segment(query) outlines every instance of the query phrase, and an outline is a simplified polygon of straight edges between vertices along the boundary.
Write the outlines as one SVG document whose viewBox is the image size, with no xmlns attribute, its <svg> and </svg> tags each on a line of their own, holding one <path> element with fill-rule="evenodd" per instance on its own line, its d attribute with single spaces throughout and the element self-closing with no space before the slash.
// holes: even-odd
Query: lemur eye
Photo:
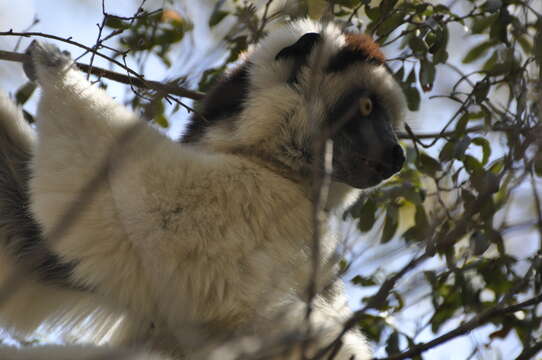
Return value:
<svg viewBox="0 0 542 360">
<path fill-rule="evenodd" d="M 371 99 L 368 97 L 361 97 L 359 101 L 359 106 L 360 112 L 362 116 L 367 116 L 372 112 L 373 106 Z"/>
</svg>

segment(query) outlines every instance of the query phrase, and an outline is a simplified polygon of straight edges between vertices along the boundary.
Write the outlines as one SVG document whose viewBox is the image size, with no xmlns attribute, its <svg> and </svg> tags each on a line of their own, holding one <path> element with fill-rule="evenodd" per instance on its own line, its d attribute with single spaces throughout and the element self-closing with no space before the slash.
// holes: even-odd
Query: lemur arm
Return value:
<svg viewBox="0 0 542 360">
<path fill-rule="evenodd" d="M 189 196 L 196 186 L 201 191 L 207 174 L 227 165 L 227 159 L 199 152 L 174 142 L 142 121 L 133 113 L 117 103 L 102 90 L 88 82 L 85 75 L 73 67 L 71 59 L 50 44 L 33 43 L 29 49 L 33 63 L 26 65 L 27 74 L 36 77 L 42 90 L 37 116 L 38 140 L 35 156 L 33 160 L 31 185 L 32 211 L 43 228 L 50 248 L 65 260 L 76 262 L 73 278 L 82 285 L 97 289 L 142 313 L 151 312 L 156 305 L 150 286 L 168 279 L 175 267 L 167 261 L 178 261 L 171 253 L 177 251 L 179 244 L 171 240 L 179 234 L 178 223 L 184 204 L 178 200 L 183 191 Z M 190 202 L 205 199 L 185 199 Z M 189 249 L 189 242 L 181 245 Z M 160 252 L 169 254 L 165 259 Z"/>
</svg>

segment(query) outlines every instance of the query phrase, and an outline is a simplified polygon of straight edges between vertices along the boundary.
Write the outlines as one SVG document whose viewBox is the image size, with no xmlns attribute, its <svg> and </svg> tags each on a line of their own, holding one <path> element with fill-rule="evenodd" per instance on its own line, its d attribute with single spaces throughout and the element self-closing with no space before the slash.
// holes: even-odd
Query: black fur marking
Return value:
<svg viewBox="0 0 542 360">
<path fill-rule="evenodd" d="M 293 83 L 297 82 L 297 75 L 301 67 L 306 64 L 307 58 L 310 54 L 315 45 L 321 40 L 321 35 L 317 33 L 307 33 L 300 37 L 298 41 L 292 45 L 282 49 L 276 56 L 274 60 L 287 59 L 294 59 L 294 65 L 288 79 L 288 83 Z"/>
<path fill-rule="evenodd" d="M 349 66 L 356 63 L 368 63 L 376 65 L 382 64 L 377 60 L 368 56 L 362 52 L 346 48 L 341 50 L 333 57 L 331 59 L 326 69 L 326 71 L 330 73 L 339 72 L 345 69 Z"/>
<path fill-rule="evenodd" d="M 68 281 L 75 265 L 63 262 L 46 247 L 40 228 L 29 212 L 28 182 L 30 177 L 28 165 L 31 157 L 30 150 L 20 143 L 17 134 L 11 134 L 9 128 L 0 128 L 0 246 L 4 247 L 15 259 L 17 264 L 23 267 L 24 271 L 29 271 L 35 274 L 42 280 L 68 287 L 75 287 Z M 0 119 L 0 126 L 3 121 L 14 121 L 14 119 Z"/>
<path fill-rule="evenodd" d="M 355 89 L 342 96 L 328 114 L 328 121 L 334 146 L 333 161 L 333 176 L 336 181 L 342 182 L 361 189 L 375 185 L 388 178 L 400 170 L 405 160 L 402 149 L 398 143 L 392 127 L 392 123 L 386 110 L 381 105 L 376 97 L 371 95 L 370 91 L 363 89 Z M 359 100 L 363 97 L 368 97 L 372 100 L 373 108 L 369 115 L 363 116 L 359 108 Z"/>
<path fill-rule="evenodd" d="M 317 33 L 307 33 L 300 37 L 298 41 L 292 45 L 284 48 L 276 55 L 275 60 L 278 60 L 283 58 L 298 57 L 306 57 L 310 53 L 312 49 L 321 38 L 321 35 Z"/>
<path fill-rule="evenodd" d="M 353 112 L 359 112 L 358 108 L 359 108 L 358 102 L 361 97 L 368 95 L 368 91 L 363 89 L 356 89 L 341 97 L 333 107 L 329 113 L 328 117 L 329 125 L 334 133 L 338 131 L 345 126 L 349 124 L 351 119 L 354 115 Z M 358 117 L 358 121 L 361 121 L 361 117 Z"/>
<path fill-rule="evenodd" d="M 209 90 L 206 96 L 200 104 L 198 113 L 194 113 L 190 120 L 185 133 L 181 140 L 184 143 L 194 143 L 201 139 L 207 128 L 220 122 L 237 113 L 241 112 L 248 93 L 250 63 L 247 62 L 242 65 L 220 80 Z"/>
</svg>

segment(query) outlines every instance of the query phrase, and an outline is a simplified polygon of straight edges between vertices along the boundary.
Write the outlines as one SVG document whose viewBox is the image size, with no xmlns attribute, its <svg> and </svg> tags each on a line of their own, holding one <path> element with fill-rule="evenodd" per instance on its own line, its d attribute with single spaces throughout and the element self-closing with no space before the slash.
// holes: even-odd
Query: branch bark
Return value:
<svg viewBox="0 0 542 360">
<path fill-rule="evenodd" d="M 128 75 L 122 74 L 98 67 L 77 62 L 76 64 L 82 71 L 90 73 L 96 76 L 110 79 L 122 83 L 141 88 L 155 90 L 159 92 L 197 100 L 199 100 L 203 98 L 205 94 L 200 92 L 186 89 L 173 84 L 163 83 L 156 81 L 148 80 Z M 29 60 L 29 56 L 25 54 L 0 50 L 0 60 L 19 62 L 24 62 Z"/>
<path fill-rule="evenodd" d="M 448 341 L 456 337 L 464 334 L 490 321 L 492 318 L 521 310 L 526 307 L 536 305 L 542 303 L 542 293 L 532 298 L 523 302 L 505 307 L 496 307 L 489 309 L 458 327 L 428 342 L 415 345 L 408 350 L 404 352 L 384 358 L 378 358 L 373 360 L 400 360 L 414 357 L 440 344 Z"/>
</svg>

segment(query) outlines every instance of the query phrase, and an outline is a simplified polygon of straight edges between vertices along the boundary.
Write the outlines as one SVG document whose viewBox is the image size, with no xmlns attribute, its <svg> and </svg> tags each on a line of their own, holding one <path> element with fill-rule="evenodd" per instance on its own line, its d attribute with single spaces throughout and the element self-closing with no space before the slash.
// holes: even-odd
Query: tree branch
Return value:
<svg viewBox="0 0 542 360">
<path fill-rule="evenodd" d="M 146 80 L 142 78 L 122 74 L 105 69 L 77 62 L 76 65 L 83 71 L 97 76 L 107 78 L 122 83 L 137 87 L 155 90 L 160 92 L 196 100 L 201 100 L 204 96 L 204 94 L 200 92 L 186 89 L 173 84 L 163 83 L 156 81 Z M 19 62 L 29 61 L 29 56 L 25 54 L 5 51 L 0 50 L 0 60 Z"/>
<path fill-rule="evenodd" d="M 414 357 L 440 344 L 462 335 L 490 321 L 492 318 L 521 310 L 526 307 L 536 305 L 542 302 L 542 293 L 530 299 L 513 305 L 505 307 L 496 307 L 489 309 L 458 327 L 426 343 L 421 343 L 411 347 L 410 349 L 404 352 L 384 358 L 373 359 L 375 360 L 400 360 Z"/>
</svg>

